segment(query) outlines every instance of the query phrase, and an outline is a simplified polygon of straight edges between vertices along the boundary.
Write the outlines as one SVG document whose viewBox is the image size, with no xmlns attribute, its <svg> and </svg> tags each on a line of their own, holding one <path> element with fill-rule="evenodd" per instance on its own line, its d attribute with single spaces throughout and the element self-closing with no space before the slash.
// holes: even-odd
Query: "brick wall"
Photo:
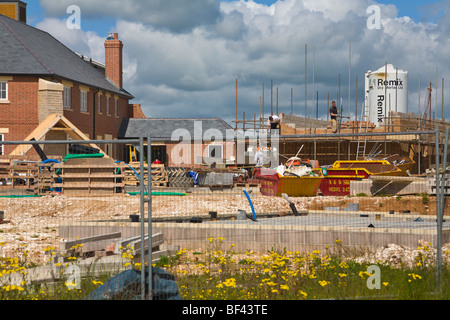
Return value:
<svg viewBox="0 0 450 320">
<path fill-rule="evenodd" d="M 128 117 L 128 99 L 90 88 L 83 87 L 77 84 L 73 84 L 71 92 L 72 100 L 71 109 L 64 109 L 64 116 L 78 128 L 92 139 L 96 139 L 99 135 L 103 137 L 107 134 L 111 135 L 115 138 L 121 125 L 122 119 Z M 86 90 L 88 103 L 87 108 L 87 112 L 82 112 L 80 108 L 81 94 L 81 89 Z M 108 115 L 107 111 L 107 97 L 109 97 L 109 101 L 110 111 Z M 115 100 L 117 100 L 118 114 L 115 114 Z M 101 106 L 99 113 L 98 106 L 98 96 L 100 96 L 100 102 Z M 94 133 L 94 123 L 95 125 L 95 136 Z"/>
<path fill-rule="evenodd" d="M 62 91 L 48 90 L 40 90 L 38 77 L 27 77 L 15 76 L 9 77 L 8 86 L 8 95 L 9 103 L 0 103 L 0 128 L 4 133 L 5 141 L 20 141 L 25 139 L 46 117 L 51 112 L 57 112 L 61 113 L 80 130 L 92 139 L 104 138 L 111 135 L 115 140 L 123 118 L 128 118 L 130 113 L 129 100 L 125 98 L 110 94 L 110 114 L 106 114 L 106 104 L 107 92 L 99 92 L 101 104 L 101 113 L 98 112 L 97 97 L 95 97 L 95 110 L 94 107 L 94 96 L 98 90 L 83 87 L 75 83 L 71 84 L 72 88 L 71 93 L 72 100 L 71 105 L 71 109 L 62 109 Z M 80 112 L 80 94 L 81 88 L 88 91 L 88 108 L 87 112 Z M 10 153 L 17 147 L 13 146 L 5 146 L 5 155 Z M 115 101 L 117 98 L 118 114 L 115 114 Z M 123 158 L 123 152 L 119 151 L 118 156 Z M 96 130 L 94 135 L 94 120 Z M 63 136 L 58 136 L 59 140 Z"/>
<path fill-rule="evenodd" d="M 147 118 L 142 109 L 140 104 L 130 104 L 129 107 L 129 113 L 128 117 L 131 118 Z"/>
<path fill-rule="evenodd" d="M 38 78 L 14 76 L 8 83 L 8 93 L 9 103 L 0 103 L 0 128 L 9 130 L 5 135 L 5 141 L 18 141 L 23 140 L 39 125 L 38 114 L 38 105 L 39 87 Z M 9 154 L 16 146 L 5 146 L 5 154 Z"/>
<path fill-rule="evenodd" d="M 167 167 L 178 167 L 193 168 L 204 167 L 199 164 L 196 164 L 196 158 L 202 156 L 206 157 L 208 153 L 207 150 L 209 144 L 196 145 L 192 143 L 188 143 L 183 145 L 179 142 L 169 142 L 165 143 L 167 154 Z M 224 164 L 228 155 L 234 155 L 234 144 L 232 145 L 224 145 L 223 152 Z M 186 154 L 182 153 L 186 150 Z"/>
<path fill-rule="evenodd" d="M 80 112 L 80 86 L 74 83 L 71 91 L 72 97 L 72 109 L 64 109 L 64 116 L 71 122 L 81 131 L 91 139 L 106 139 L 110 137 L 116 139 L 123 118 L 127 118 L 129 114 L 129 100 L 123 97 L 121 97 L 101 91 L 97 92 L 97 89 L 88 88 L 88 107 L 87 112 Z M 118 160 L 123 160 L 123 151 L 117 153 Z M 115 100 L 117 100 L 118 114 L 115 113 Z M 109 113 L 108 115 L 106 105 L 109 96 Z M 98 96 L 100 96 L 100 113 L 98 109 Z M 95 134 L 94 131 L 94 122 L 95 124 Z"/>
<path fill-rule="evenodd" d="M 123 59 L 122 55 L 123 47 L 123 43 L 118 39 L 118 35 L 116 32 L 114 35 L 114 39 L 108 40 L 105 41 L 105 68 L 106 76 L 116 84 L 119 88 L 123 88 Z"/>
</svg>

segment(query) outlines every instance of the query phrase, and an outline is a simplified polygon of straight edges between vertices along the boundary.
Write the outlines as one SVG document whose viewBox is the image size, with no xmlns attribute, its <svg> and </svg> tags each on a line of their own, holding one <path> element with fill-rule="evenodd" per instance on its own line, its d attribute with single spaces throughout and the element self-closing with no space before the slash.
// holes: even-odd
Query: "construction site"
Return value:
<svg viewBox="0 0 450 320">
<path fill-rule="evenodd" d="M 15 256 L 27 251 L 27 259 L 40 267 L 28 270 L 27 282 L 44 283 L 55 280 L 54 268 L 56 264 L 68 261 L 67 256 L 76 246 L 80 265 L 87 267 L 94 261 L 102 271 L 108 270 L 123 271 L 122 247 L 132 245 L 134 262 L 159 261 L 164 257 L 173 257 L 180 249 L 197 250 L 207 247 L 210 237 L 219 237 L 238 251 L 307 250 L 328 248 L 338 240 L 345 247 L 375 250 L 394 244 L 403 248 L 413 248 L 423 241 L 438 249 L 438 256 L 447 251 L 450 240 L 450 225 L 446 218 L 450 213 L 447 197 L 449 193 L 448 142 L 450 122 L 431 117 L 431 89 L 423 115 L 393 111 L 375 115 L 375 125 L 368 94 L 358 121 L 350 121 L 350 117 L 337 116 L 335 132 L 329 119 L 321 120 L 290 114 L 278 114 L 280 120 L 276 128 L 267 129 L 268 117 L 262 112 L 252 120 L 236 118 L 234 128 L 225 124 L 224 129 L 234 129 L 233 138 L 222 143 L 205 139 L 178 143 L 190 146 L 185 162 L 177 167 L 177 143 L 144 130 L 138 139 L 132 129 L 150 124 L 152 119 L 129 120 L 121 129 L 123 136 L 115 140 L 91 140 L 63 115 L 51 114 L 23 141 L 2 141 L 2 147 L 8 146 L 12 151 L 0 160 L 0 251 L 3 257 Z M 203 121 L 171 119 L 178 124 L 198 123 Z M 70 140 L 52 140 L 62 133 L 66 134 Z M 223 122 L 208 123 L 204 120 L 203 130 Z M 10 283 L 16 283 L 23 278 L 12 278 Z M 50 258 L 47 248 L 54 248 Z"/>
<path fill-rule="evenodd" d="M 15 152 L 2 160 L 0 177 L 1 237 L 6 244 L 2 253 L 12 253 L 24 244 L 33 244 L 36 261 L 42 263 L 45 259 L 42 249 L 48 246 L 60 247 L 65 242 L 120 233 L 122 239 L 139 236 L 139 222 L 149 209 L 147 201 L 142 212 L 141 189 L 146 195 L 151 188 L 151 216 L 153 228 L 164 234 L 165 243 L 173 249 L 188 245 L 192 249 L 199 247 L 206 236 L 221 235 L 241 249 L 247 246 L 263 251 L 275 246 L 295 248 L 326 245 L 345 234 L 349 245 L 384 246 L 395 240 L 403 245 L 412 245 L 421 239 L 436 243 L 436 217 L 438 210 L 436 182 L 436 150 L 444 150 L 449 122 L 423 118 L 410 114 L 392 112 L 379 128 L 369 121 L 343 121 L 339 126 L 340 132 L 333 133 L 328 121 L 309 120 L 293 115 L 281 115 L 280 134 L 278 138 L 278 161 L 285 169 L 284 178 L 292 180 L 292 184 L 284 183 L 285 187 L 278 181 L 282 176 L 277 171 L 261 174 L 262 170 L 274 170 L 269 167 L 256 167 L 254 161 L 254 150 L 248 150 L 254 137 L 245 138 L 246 152 L 246 163 L 241 165 L 226 163 L 200 164 L 190 167 L 167 167 L 163 164 L 152 164 L 150 173 L 147 161 L 140 163 L 139 158 L 149 152 L 148 141 L 144 139 L 141 154 L 138 141 L 115 142 L 115 148 L 123 148 L 130 161 L 115 160 L 107 156 L 97 144 L 103 141 L 90 141 L 79 132 L 77 142 L 45 141 L 45 133 L 65 130 L 77 135 L 77 130 L 63 121 L 41 134 L 31 134 L 43 144 L 29 140 L 20 145 L 17 141 Z M 107 254 L 111 242 L 100 237 L 97 245 L 85 246 L 86 254 Z M 299 230 L 288 217 L 307 216 Z M 448 221 L 444 226 L 444 243 L 449 241 L 450 231 Z M 286 226 L 294 235 L 280 241 L 279 231 L 286 236 Z M 244 128 L 255 128 L 256 123 L 240 122 Z M 53 156 L 62 150 L 69 150 L 65 158 Z M 419 218 L 429 221 L 429 225 L 411 223 Z M 449 194 L 446 177 L 443 181 L 444 196 Z M 302 234 L 308 234 L 309 240 L 295 241 Z M 254 222 L 269 218 L 269 226 Z M 379 228 L 367 229 L 368 225 L 384 224 Z M 318 216 L 316 222 L 305 222 L 313 216 Z M 309 168 L 301 174 L 292 169 Z M 450 214 L 445 201 L 444 212 Z M 249 230 L 255 228 L 255 235 L 250 235 Z M 264 131 L 265 123 L 256 130 Z M 35 154 L 26 157 L 15 154 Z M 269 145 L 267 153 L 274 153 Z M 303 179 L 314 179 L 312 184 Z"/>
<path fill-rule="evenodd" d="M 253 12 L 257 1 L 213 4 L 217 22 L 195 21 L 206 6 L 192 11 L 178 10 L 195 22 L 187 33 L 179 26 L 174 38 L 166 37 L 175 30 L 149 21 L 136 27 L 138 16 L 134 13 L 130 22 L 121 16 L 103 38 L 92 30 L 78 33 L 84 37 L 68 43 L 97 57 L 103 63 L 69 48 L 58 39 L 67 33 L 49 31 L 62 25 L 56 14 L 38 23 L 49 11 L 50 2 L 30 5 L 34 26 L 27 23 L 27 2 L 9 0 L 0 2 L 0 41 L 2 45 L 0 73 L 0 299 L 77 299 L 94 300 L 147 299 L 151 300 L 190 299 L 242 300 L 299 299 L 348 299 L 400 297 L 416 298 L 414 285 L 426 283 L 422 297 L 448 297 L 448 266 L 450 262 L 450 186 L 449 117 L 444 98 L 444 83 L 430 82 L 421 90 L 420 72 L 418 92 L 410 92 L 408 72 L 388 63 L 352 82 L 351 67 L 364 68 L 383 57 L 367 56 L 352 64 L 351 41 L 349 47 L 348 95 L 341 92 L 342 55 L 321 65 L 321 74 L 316 91 L 314 47 L 312 90 L 308 69 L 308 45 L 305 45 L 305 69 L 294 71 L 300 40 L 287 37 L 280 47 L 295 44 L 289 59 L 282 50 L 263 52 L 273 44 L 240 44 L 233 34 L 251 30 L 240 11 L 223 9 L 233 5 L 246 6 L 264 27 L 257 34 L 267 33 L 278 19 L 283 33 L 296 26 L 281 17 L 296 10 L 299 1 L 277 1 L 265 14 Z M 286 97 L 279 103 L 279 89 L 271 79 L 269 108 L 265 83 L 260 96 L 254 82 L 266 78 L 269 71 L 283 73 L 277 79 L 290 89 L 290 113 Z M 374 266 L 392 278 L 377 282 L 379 291 L 371 291 L 367 278 Z M 304 103 L 294 102 L 294 87 L 305 85 Z M 246 97 L 240 99 L 238 78 L 234 89 L 235 73 L 244 81 Z M 69 20 L 80 15 L 80 6 L 68 6 Z M 332 20 L 319 11 L 308 9 L 319 21 Z M 220 46 L 211 51 L 204 49 L 211 44 L 218 33 Z M 326 49 L 340 51 L 343 37 Z M 147 117 L 139 102 L 146 103 L 145 111 L 165 118 Z M 352 3 L 345 20 L 358 14 Z M 226 57 L 229 49 L 229 61 L 210 60 L 210 56 Z M 85 3 L 86 20 L 105 14 L 89 14 Z M 178 57 L 179 40 L 188 35 Z M 399 52 L 388 59 L 403 62 Z M 235 51 L 240 45 L 252 53 Z M 205 38 L 191 43 L 197 33 Z M 261 64 L 274 59 L 272 68 Z M 298 10 L 303 13 L 307 6 L 304 2 Z M 183 56 L 192 56 L 196 59 L 182 61 Z M 223 80 L 231 76 L 229 88 Z M 380 46 L 383 55 L 392 53 Z M 278 13 L 276 6 L 288 6 Z M 139 33 L 148 27 L 149 35 Z M 363 12 L 357 22 L 365 21 Z M 58 295 L 68 289 L 68 296 Z"/>
</svg>

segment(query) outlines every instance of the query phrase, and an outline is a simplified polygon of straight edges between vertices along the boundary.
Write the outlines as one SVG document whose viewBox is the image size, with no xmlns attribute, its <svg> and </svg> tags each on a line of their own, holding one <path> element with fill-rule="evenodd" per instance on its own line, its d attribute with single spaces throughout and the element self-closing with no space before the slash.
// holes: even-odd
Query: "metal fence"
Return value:
<svg viewBox="0 0 450 320">
<path fill-rule="evenodd" d="M 250 163 L 237 168 L 206 166 L 161 169 L 158 165 L 152 166 L 151 137 L 119 141 L 69 141 L 1 142 L 2 145 L 31 146 L 44 154 L 49 146 L 73 147 L 66 158 L 35 161 L 10 159 L 0 176 L 0 256 L 4 277 L 0 278 L 1 297 L 8 298 L 13 285 L 19 298 L 22 289 L 33 298 L 46 299 L 49 293 L 44 288 L 61 285 L 69 292 L 55 299 L 135 299 L 234 300 L 396 298 L 448 298 L 448 266 L 450 255 L 450 222 L 444 218 L 448 213 L 448 130 L 443 137 L 437 130 L 410 133 L 314 135 L 284 137 L 295 145 L 326 138 L 331 143 L 341 143 L 345 138 L 360 139 L 379 136 L 387 139 L 407 135 L 420 135 L 419 142 L 431 142 L 425 158 L 430 167 L 419 175 L 420 170 L 385 160 L 362 169 L 347 159 L 336 165 L 337 155 L 331 152 L 322 156 L 328 163 L 318 163 L 312 158 L 318 148 L 306 148 L 296 155 L 304 162 L 298 166 L 284 159 L 279 146 L 280 161 L 285 167 L 275 175 L 277 168 L 255 167 L 253 154 L 249 154 Z M 135 163 L 98 155 L 98 150 L 86 150 L 85 145 L 112 145 L 124 154 L 133 145 L 139 153 Z M 418 291 L 411 286 L 420 280 L 421 286 Z M 254 137 L 245 139 L 248 145 Z M 17 269 L 11 258 L 20 265 Z"/>
</svg>

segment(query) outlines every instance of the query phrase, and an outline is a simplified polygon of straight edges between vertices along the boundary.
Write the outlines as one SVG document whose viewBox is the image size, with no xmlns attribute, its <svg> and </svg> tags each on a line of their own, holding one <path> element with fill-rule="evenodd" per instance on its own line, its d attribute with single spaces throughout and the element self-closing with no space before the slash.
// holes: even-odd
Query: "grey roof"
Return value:
<svg viewBox="0 0 450 320">
<path fill-rule="evenodd" d="M 0 14 L 0 41 L 1 45 L 0 66 L 0 75 L 12 75 L 49 76 L 68 80 L 92 87 L 133 98 L 131 94 L 117 86 L 91 65 L 48 33 Z"/>
<path fill-rule="evenodd" d="M 193 118 L 185 119 L 181 118 L 141 119 L 136 119 L 124 119 L 118 134 L 118 139 L 135 139 L 142 136 L 147 137 L 149 132 L 153 141 L 172 141 L 172 135 L 175 134 L 176 141 L 179 141 L 179 136 L 188 133 L 191 139 L 206 137 L 205 133 L 213 135 L 216 133 L 220 132 L 224 140 L 227 136 L 227 129 L 233 132 L 233 128 L 223 120 L 219 118 Z M 228 135 L 232 134 L 228 131 Z M 218 137 L 212 138 L 217 139 Z"/>
</svg>

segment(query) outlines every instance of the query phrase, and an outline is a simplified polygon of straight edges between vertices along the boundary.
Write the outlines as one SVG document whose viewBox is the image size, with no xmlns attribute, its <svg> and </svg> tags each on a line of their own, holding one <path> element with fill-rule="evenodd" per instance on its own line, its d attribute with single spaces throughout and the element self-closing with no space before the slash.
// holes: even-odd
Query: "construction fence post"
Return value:
<svg viewBox="0 0 450 320">
<path fill-rule="evenodd" d="M 152 161 L 151 144 L 151 138 L 150 133 L 147 138 L 147 151 L 148 173 L 148 179 L 147 183 L 148 195 L 147 199 L 148 213 L 148 273 L 149 277 L 148 282 L 148 300 L 153 300 L 152 282 L 153 278 L 152 267 L 152 225 L 152 172 L 151 167 Z"/>
<path fill-rule="evenodd" d="M 445 210 L 446 176 L 447 156 L 448 148 L 449 128 L 446 129 L 444 144 L 444 150 L 442 158 L 442 170 L 440 170 L 439 163 L 436 163 L 436 177 L 437 183 L 440 179 L 440 184 L 436 184 L 437 218 L 437 243 L 436 266 L 436 276 L 437 288 L 441 293 L 442 277 L 442 235 L 443 219 Z M 436 152 L 436 156 L 437 162 L 439 157 L 439 151 L 440 147 L 438 143 Z M 436 142 L 439 143 L 439 133 L 437 130 L 437 135 Z"/>
<path fill-rule="evenodd" d="M 145 244 L 145 214 L 144 210 L 145 198 L 145 191 L 144 186 L 145 188 L 144 165 L 144 140 L 143 136 L 140 137 L 139 146 L 140 172 L 140 202 L 141 224 L 141 300 L 145 300 Z"/>
</svg>

